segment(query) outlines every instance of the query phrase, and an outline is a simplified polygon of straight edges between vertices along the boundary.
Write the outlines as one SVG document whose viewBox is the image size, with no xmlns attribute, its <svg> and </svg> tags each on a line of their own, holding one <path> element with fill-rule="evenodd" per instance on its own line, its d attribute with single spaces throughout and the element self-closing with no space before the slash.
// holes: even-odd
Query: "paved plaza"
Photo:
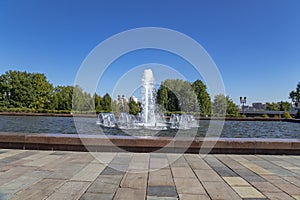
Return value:
<svg viewBox="0 0 300 200">
<path fill-rule="evenodd" d="M 85 200 L 120 199 L 137 200 L 141 199 L 154 200 L 173 200 L 177 199 L 186 200 L 226 199 L 230 200 L 239 199 L 278 199 L 283 200 L 300 199 L 300 156 L 247 155 L 207 155 L 187 154 L 183 155 L 173 154 L 133 153 L 99 153 L 55 151 L 16 150 L 0 149 L 0 199 L 29 200 L 41 199 L 54 200 L 65 200 L 80 199 Z"/>
</svg>

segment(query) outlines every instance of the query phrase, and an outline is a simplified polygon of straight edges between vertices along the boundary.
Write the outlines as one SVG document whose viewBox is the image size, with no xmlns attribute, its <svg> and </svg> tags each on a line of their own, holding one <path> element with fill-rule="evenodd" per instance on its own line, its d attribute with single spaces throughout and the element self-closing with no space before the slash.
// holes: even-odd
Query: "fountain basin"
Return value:
<svg viewBox="0 0 300 200">
<path fill-rule="evenodd" d="M 222 153 L 241 154 L 283 154 L 300 155 L 300 139 L 273 139 L 251 138 L 184 138 L 157 137 L 145 136 L 141 137 L 125 136 L 110 136 L 88 135 L 66 134 L 44 134 L 40 133 L 36 134 L 8 133 L 0 133 L 0 148 L 21 149 L 50 150 L 90 151 L 117 152 L 127 151 L 134 152 L 150 152 L 157 151 L 161 153 L 215 153 L 224 154 Z"/>
</svg>

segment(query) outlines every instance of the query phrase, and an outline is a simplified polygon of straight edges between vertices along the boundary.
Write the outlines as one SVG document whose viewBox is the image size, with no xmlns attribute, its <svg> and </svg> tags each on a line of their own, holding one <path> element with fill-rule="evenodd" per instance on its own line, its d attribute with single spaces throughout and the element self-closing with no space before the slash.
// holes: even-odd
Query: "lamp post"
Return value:
<svg viewBox="0 0 300 200">
<path fill-rule="evenodd" d="M 244 106 L 246 103 L 246 101 L 247 97 L 240 97 L 240 102 L 242 105 L 242 110 L 243 116 L 245 114 L 244 110 Z"/>
<path fill-rule="evenodd" d="M 4 92 L 4 96 L 6 101 L 6 111 L 8 111 L 8 101 L 11 95 L 11 92 Z"/>
</svg>

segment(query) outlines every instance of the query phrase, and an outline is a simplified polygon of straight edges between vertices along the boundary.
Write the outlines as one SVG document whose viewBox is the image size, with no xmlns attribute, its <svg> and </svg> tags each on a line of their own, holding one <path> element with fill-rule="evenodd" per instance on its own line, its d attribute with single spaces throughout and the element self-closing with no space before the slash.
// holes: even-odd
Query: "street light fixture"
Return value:
<svg viewBox="0 0 300 200">
<path fill-rule="evenodd" d="M 240 97 L 240 102 L 242 105 L 242 110 L 243 116 L 245 114 L 244 107 L 244 106 L 246 103 L 246 101 L 247 97 Z"/>
<path fill-rule="evenodd" d="M 6 111 L 8 111 L 8 101 L 11 95 L 11 92 L 4 92 L 4 96 L 6 101 Z"/>
</svg>

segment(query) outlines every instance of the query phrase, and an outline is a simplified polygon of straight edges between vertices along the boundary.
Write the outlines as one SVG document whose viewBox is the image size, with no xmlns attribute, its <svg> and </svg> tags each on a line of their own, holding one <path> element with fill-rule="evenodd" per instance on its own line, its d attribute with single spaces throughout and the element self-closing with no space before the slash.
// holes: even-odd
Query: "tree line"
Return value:
<svg viewBox="0 0 300 200">
<path fill-rule="evenodd" d="M 0 76 L 0 111 L 31 112 L 40 112 L 63 113 L 69 113 L 77 109 L 86 111 L 90 111 L 93 107 L 92 105 L 95 104 L 94 107 L 98 112 L 107 112 L 111 111 L 112 104 L 112 100 L 108 93 L 102 97 L 96 94 L 92 95 L 84 91 L 79 86 L 58 86 L 54 87 L 47 79 L 45 75 L 41 73 L 32 73 L 9 70 Z M 76 95 L 76 99 L 72 98 Z"/>
<path fill-rule="evenodd" d="M 0 111 L 33 112 L 71 113 L 72 112 L 102 112 L 112 112 L 119 113 L 124 111 L 134 115 L 141 111 L 140 103 L 131 98 L 121 105 L 119 100 L 113 100 L 108 93 L 102 96 L 96 94 L 91 94 L 84 91 L 78 86 L 58 86 L 54 87 L 47 79 L 45 75 L 41 73 L 32 73 L 9 70 L 0 76 Z M 195 113 L 204 116 L 238 116 L 238 108 L 229 96 L 217 95 L 212 99 L 207 91 L 207 87 L 201 80 L 197 80 L 191 83 L 180 79 L 170 79 L 162 82 L 154 95 L 159 106 L 166 114 L 177 113 Z M 280 104 L 276 103 L 266 103 L 266 110 L 278 110 L 289 111 L 291 107 L 289 102 L 281 102 Z M 298 83 L 296 90 L 291 92 L 289 96 L 293 102 L 298 103 L 300 99 L 300 83 Z"/>
</svg>

